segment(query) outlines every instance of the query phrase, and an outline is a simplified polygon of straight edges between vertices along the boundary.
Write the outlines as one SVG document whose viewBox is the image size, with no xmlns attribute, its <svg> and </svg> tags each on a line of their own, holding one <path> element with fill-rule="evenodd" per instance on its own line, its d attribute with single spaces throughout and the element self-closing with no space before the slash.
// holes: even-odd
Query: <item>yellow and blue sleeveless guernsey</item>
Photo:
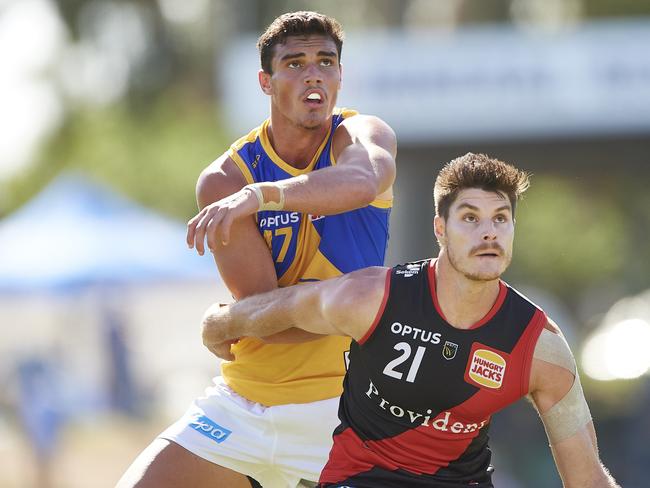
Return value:
<svg viewBox="0 0 650 488">
<path fill-rule="evenodd" d="M 328 216 L 309 215 L 288 211 L 262 211 L 257 213 L 257 225 L 272 254 L 279 285 L 283 287 L 305 282 L 327 279 L 368 266 L 383 265 L 388 241 L 388 225 L 392 201 L 375 200 L 369 206 L 340 214 Z M 227 384 L 239 394 L 250 400 L 269 406 L 293 403 L 306 403 L 339 396 L 342 391 L 342 382 L 345 371 L 344 356 L 351 342 L 348 338 L 332 336 L 301 344 L 266 344 L 254 338 L 244 338 L 232 347 L 236 360 L 222 363 L 222 374 Z M 232 145 L 228 154 L 241 170 L 248 183 L 282 180 L 337 164 L 331 153 L 332 138 L 338 125 L 347 117 L 357 115 L 353 110 L 336 109 L 332 118 L 331 128 L 311 162 L 303 169 L 297 169 L 281 160 L 272 147 L 268 138 L 268 120 Z"/>
</svg>

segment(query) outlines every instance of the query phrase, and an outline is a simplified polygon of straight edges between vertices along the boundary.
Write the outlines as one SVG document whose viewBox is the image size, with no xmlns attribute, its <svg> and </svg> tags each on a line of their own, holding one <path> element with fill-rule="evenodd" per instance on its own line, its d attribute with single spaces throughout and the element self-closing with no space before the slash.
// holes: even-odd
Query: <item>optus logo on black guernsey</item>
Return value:
<svg viewBox="0 0 650 488">
<path fill-rule="evenodd" d="M 406 338 L 411 338 L 415 340 L 419 340 L 424 343 L 439 344 L 441 341 L 441 333 L 429 331 L 407 325 L 400 322 L 395 322 L 391 325 L 390 329 L 393 334 Z"/>
</svg>

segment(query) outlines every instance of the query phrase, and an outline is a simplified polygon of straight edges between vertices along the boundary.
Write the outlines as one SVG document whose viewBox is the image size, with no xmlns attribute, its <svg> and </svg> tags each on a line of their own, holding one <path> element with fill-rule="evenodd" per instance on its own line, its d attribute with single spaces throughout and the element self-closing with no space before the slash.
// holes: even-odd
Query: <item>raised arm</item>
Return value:
<svg viewBox="0 0 650 488">
<path fill-rule="evenodd" d="M 215 262 L 225 284 L 236 300 L 277 288 L 277 278 L 271 254 L 257 227 L 253 216 L 234 222 L 231 231 L 231 237 L 236 246 L 226 246 L 217 241 L 212 249 Z M 223 155 L 204 170 L 198 179 L 196 191 L 198 206 L 202 209 L 217 201 L 237 193 L 247 182 L 236 165 L 227 155 Z"/>
<path fill-rule="evenodd" d="M 215 304 L 207 310 L 202 323 L 202 335 L 204 344 L 211 350 L 223 343 L 242 336 L 265 337 L 292 327 L 299 328 L 311 333 L 326 335 L 347 335 L 358 341 L 365 334 L 373 323 L 383 303 L 388 268 L 373 267 L 361 270 L 325 281 L 297 285 L 250 297 L 230 305 Z"/>
<path fill-rule="evenodd" d="M 599 458 L 595 430 L 584 396 L 577 371 L 575 361 L 568 345 L 557 325 L 550 321 L 539 337 L 535 350 L 531 374 L 530 395 L 545 427 L 557 468 L 565 488 L 620 488 L 602 464 Z"/>
<path fill-rule="evenodd" d="M 366 206 L 376 199 L 392 199 L 392 187 L 395 177 L 396 138 L 391 128 L 382 120 L 374 116 L 358 115 L 344 120 L 338 128 L 333 140 L 332 152 L 337 164 L 311 173 L 280 182 L 277 186 L 284 191 L 285 208 L 320 215 L 330 215 Z M 268 192 L 273 198 L 274 192 L 271 187 Z"/>
<path fill-rule="evenodd" d="M 195 248 L 200 255 L 204 253 L 204 242 L 207 238 L 208 247 L 212 249 L 219 243 L 228 243 L 231 239 L 231 227 L 234 222 L 252 215 L 261 209 L 295 211 L 320 215 L 330 215 L 366 206 L 377 198 L 387 199 L 392 197 L 392 186 L 395 176 L 396 138 L 391 128 L 378 117 L 357 115 L 344 120 L 337 129 L 333 139 L 332 154 L 337 161 L 336 165 L 280 181 L 256 183 L 246 186 L 236 193 L 206 206 L 188 224 L 188 245 Z"/>
</svg>

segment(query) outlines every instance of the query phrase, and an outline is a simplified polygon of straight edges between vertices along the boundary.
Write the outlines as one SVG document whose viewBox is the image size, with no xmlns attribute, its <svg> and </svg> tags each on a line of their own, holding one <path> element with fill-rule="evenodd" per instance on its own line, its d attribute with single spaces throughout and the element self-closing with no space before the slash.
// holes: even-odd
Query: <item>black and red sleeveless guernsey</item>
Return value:
<svg viewBox="0 0 650 488">
<path fill-rule="evenodd" d="M 456 329 L 446 321 L 437 303 L 435 288 L 434 259 L 394 267 L 387 275 L 384 302 L 372 327 L 358 343 L 353 341 L 339 409 L 340 424 L 334 432 L 334 444 L 320 478 L 320 487 L 381 488 L 400 488 L 419 487 L 448 488 L 464 486 L 479 488 L 492 487 L 488 431 L 491 415 L 527 394 L 534 347 L 547 319 L 543 311 L 502 281 L 495 305 L 482 320 L 467 330 Z"/>
</svg>

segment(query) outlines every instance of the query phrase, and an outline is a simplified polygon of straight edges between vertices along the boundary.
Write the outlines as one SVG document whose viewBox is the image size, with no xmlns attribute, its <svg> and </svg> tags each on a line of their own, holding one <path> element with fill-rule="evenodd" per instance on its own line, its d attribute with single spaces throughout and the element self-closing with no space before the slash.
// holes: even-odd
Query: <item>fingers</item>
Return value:
<svg viewBox="0 0 650 488">
<path fill-rule="evenodd" d="M 249 191 L 241 190 L 232 196 L 232 199 L 228 208 L 220 217 L 218 224 L 220 241 L 223 245 L 227 245 L 230 241 L 230 235 L 232 226 L 235 221 L 242 218 L 256 213 L 259 205 L 257 199 L 254 194 Z"/>
<path fill-rule="evenodd" d="M 208 210 L 199 220 L 196 225 L 195 232 L 195 236 L 194 240 L 196 249 L 199 255 L 203 256 L 205 248 L 204 249 L 205 236 L 207 229 L 207 225 L 211 220 L 210 213 Z"/>
<path fill-rule="evenodd" d="M 220 233 L 221 243 L 224 245 L 228 245 L 230 238 L 230 232 L 232 224 L 234 220 L 233 213 L 231 212 L 224 216 L 225 217 L 221 220 L 220 227 Z"/>
<path fill-rule="evenodd" d="M 230 232 L 232 224 L 237 217 L 237 211 L 229 208 L 227 209 L 220 209 L 212 215 L 212 217 L 206 227 L 204 233 L 207 237 L 208 248 L 213 252 L 214 252 L 218 245 L 228 245 L 230 237 Z"/>
<path fill-rule="evenodd" d="M 199 255 L 204 255 L 206 238 L 209 249 L 214 252 L 218 244 L 226 245 L 229 243 L 232 224 L 236 220 L 254 214 L 257 210 L 257 200 L 252 199 L 256 197 L 247 191 L 240 191 L 207 206 L 188 222 L 188 227 L 186 239 L 189 249 L 194 247 Z"/>
<path fill-rule="evenodd" d="M 205 223 L 210 211 L 210 205 L 201 210 L 198 214 L 188 221 L 186 240 L 188 247 L 191 249 L 195 247 L 199 255 L 203 255 L 204 251 L 204 247 Z"/>
<path fill-rule="evenodd" d="M 189 248 L 191 249 L 194 247 L 196 226 L 204 213 L 203 209 L 201 212 L 188 221 L 187 225 L 187 229 L 186 242 Z"/>
<path fill-rule="evenodd" d="M 203 255 L 205 251 L 205 247 L 206 237 L 208 247 L 213 253 L 216 248 L 217 240 L 215 234 L 219 227 L 221 219 L 227 214 L 228 209 L 221 206 L 219 201 L 205 208 L 195 217 L 196 221 L 193 227 L 193 241 L 199 255 Z"/>
</svg>

